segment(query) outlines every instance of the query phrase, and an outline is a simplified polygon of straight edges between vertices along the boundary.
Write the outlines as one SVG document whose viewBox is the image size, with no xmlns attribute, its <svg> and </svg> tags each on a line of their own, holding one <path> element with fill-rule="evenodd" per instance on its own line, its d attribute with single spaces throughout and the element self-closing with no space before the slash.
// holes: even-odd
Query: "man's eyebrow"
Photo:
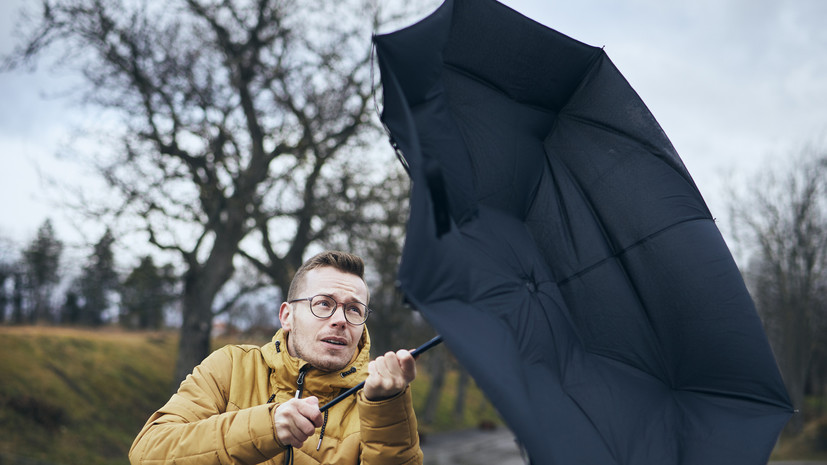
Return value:
<svg viewBox="0 0 827 465">
<path fill-rule="evenodd" d="M 348 291 L 343 291 L 348 294 L 345 299 L 339 300 L 342 298 L 336 296 L 336 292 L 319 291 L 312 296 L 319 295 L 324 295 L 332 297 L 340 303 L 348 303 L 355 302 L 362 303 L 366 305 L 364 301 L 352 294 Z"/>
</svg>

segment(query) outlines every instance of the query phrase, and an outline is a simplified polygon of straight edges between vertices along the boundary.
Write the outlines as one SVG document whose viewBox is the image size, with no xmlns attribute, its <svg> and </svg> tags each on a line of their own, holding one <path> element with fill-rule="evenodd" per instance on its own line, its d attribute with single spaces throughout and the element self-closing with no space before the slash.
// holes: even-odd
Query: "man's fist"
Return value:
<svg viewBox="0 0 827 465">
<path fill-rule="evenodd" d="M 362 390 L 366 400 L 375 401 L 391 398 L 403 391 L 416 377 L 416 361 L 408 350 L 400 350 L 395 353 L 389 352 L 370 362 L 368 367 L 369 375 Z"/>
<path fill-rule="evenodd" d="M 314 434 L 316 428 L 322 426 L 323 416 L 319 408 L 318 400 L 315 396 L 302 399 L 292 399 L 278 406 L 274 412 L 274 422 L 277 437 L 282 444 L 292 446 L 297 448 L 301 447 L 305 440 Z"/>
</svg>

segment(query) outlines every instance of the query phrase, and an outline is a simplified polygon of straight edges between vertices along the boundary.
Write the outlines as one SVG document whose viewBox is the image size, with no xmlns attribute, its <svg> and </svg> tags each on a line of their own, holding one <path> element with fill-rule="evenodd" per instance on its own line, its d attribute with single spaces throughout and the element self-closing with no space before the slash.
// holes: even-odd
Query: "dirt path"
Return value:
<svg viewBox="0 0 827 465">
<path fill-rule="evenodd" d="M 521 455 L 513 434 L 507 428 L 499 428 L 493 431 L 473 430 L 467 430 L 443 433 L 426 436 L 422 445 L 424 456 L 424 465 L 522 465 L 526 464 Z"/>
</svg>

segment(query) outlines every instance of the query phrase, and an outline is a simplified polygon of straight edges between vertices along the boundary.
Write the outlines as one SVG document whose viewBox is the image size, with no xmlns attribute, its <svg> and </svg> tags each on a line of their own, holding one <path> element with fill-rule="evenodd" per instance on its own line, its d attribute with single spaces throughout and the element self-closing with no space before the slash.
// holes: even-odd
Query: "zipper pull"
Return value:
<svg viewBox="0 0 827 465">
<path fill-rule="evenodd" d="M 303 384 L 306 373 L 311 365 L 307 364 L 301 367 L 297 381 L 297 390 L 294 398 L 301 398 L 302 393 L 304 388 Z"/>
</svg>

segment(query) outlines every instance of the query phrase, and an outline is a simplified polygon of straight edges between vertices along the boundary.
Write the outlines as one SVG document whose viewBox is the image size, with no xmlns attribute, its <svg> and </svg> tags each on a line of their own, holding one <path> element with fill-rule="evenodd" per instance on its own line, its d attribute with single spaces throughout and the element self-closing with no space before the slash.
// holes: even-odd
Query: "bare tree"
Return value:
<svg viewBox="0 0 827 465">
<path fill-rule="evenodd" d="M 805 383 L 819 336 L 825 334 L 827 311 L 827 153 L 809 150 L 806 156 L 790 160 L 785 169 L 764 171 L 751 178 L 747 189 L 731 198 L 730 211 L 736 240 L 752 252 L 745 273 L 795 408 L 804 408 Z M 790 422 L 790 430 L 797 433 L 802 427 L 803 417 L 798 415 Z"/>
<path fill-rule="evenodd" d="M 96 154 L 95 166 L 109 187 L 105 205 L 97 202 L 89 212 L 97 219 L 114 216 L 143 233 L 147 241 L 159 249 L 176 254 L 183 265 L 183 320 L 175 377 L 179 381 L 208 353 L 216 296 L 233 275 L 239 253 L 257 261 L 283 290 L 309 247 L 340 231 L 340 215 L 326 207 L 349 190 L 342 182 L 353 177 L 367 166 L 366 144 L 377 136 L 371 120 L 370 35 L 380 22 L 381 12 L 368 1 L 316 2 L 293 0 L 183 0 L 134 2 L 126 0 L 42 0 L 39 12 L 21 25 L 22 44 L 5 62 L 6 69 L 36 62 L 51 53 L 61 56 L 59 64 L 81 72 L 86 82 L 85 102 L 101 110 L 112 123 L 101 126 L 102 141 L 115 141 L 102 153 Z"/>
</svg>

